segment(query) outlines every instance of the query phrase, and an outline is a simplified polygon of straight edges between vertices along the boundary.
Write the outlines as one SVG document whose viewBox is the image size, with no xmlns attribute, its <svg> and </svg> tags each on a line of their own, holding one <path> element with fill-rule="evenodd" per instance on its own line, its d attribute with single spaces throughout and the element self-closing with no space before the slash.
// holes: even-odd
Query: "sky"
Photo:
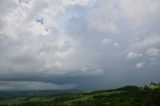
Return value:
<svg viewBox="0 0 160 106">
<path fill-rule="evenodd" d="M 0 90 L 56 90 L 79 89 L 89 90 L 98 89 L 109 89 L 129 85 L 143 85 L 152 82 L 160 82 L 160 13 L 159 15 L 160 7 L 160 0 L 0 0 Z"/>
</svg>

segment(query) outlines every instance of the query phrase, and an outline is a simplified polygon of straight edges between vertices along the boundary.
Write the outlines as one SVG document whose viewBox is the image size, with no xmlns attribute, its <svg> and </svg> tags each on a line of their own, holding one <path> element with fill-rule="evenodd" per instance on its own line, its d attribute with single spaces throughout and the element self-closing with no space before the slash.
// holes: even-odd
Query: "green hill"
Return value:
<svg viewBox="0 0 160 106">
<path fill-rule="evenodd" d="M 103 90 L 87 92 L 76 92 L 78 93 L 73 92 L 69 92 L 65 93 L 66 92 L 58 93 L 54 93 L 50 92 L 50 95 L 48 92 L 48 95 L 44 95 L 43 96 L 44 92 L 39 95 L 35 95 L 35 94 L 27 96 L 23 95 L 15 97 L 9 97 L 1 98 L 0 102 L 0 106 L 160 106 L 160 85 L 158 84 L 153 84 L 152 82 L 152 84 L 144 86 L 144 87 L 131 86 L 127 86 L 116 89 L 108 90 Z"/>
</svg>

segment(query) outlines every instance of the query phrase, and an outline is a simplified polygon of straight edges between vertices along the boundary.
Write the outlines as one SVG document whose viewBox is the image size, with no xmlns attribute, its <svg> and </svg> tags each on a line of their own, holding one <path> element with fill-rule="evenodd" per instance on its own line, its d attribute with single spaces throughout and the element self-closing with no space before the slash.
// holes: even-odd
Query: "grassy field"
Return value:
<svg viewBox="0 0 160 106">
<path fill-rule="evenodd" d="M 150 85 L 142 87 L 132 86 L 126 86 L 121 88 L 110 90 L 104 90 L 88 92 L 60 92 L 62 93 L 49 92 L 49 94 L 46 90 L 46 95 L 44 91 L 43 90 L 43 94 L 41 91 L 34 93 L 33 92 L 29 94 L 25 92 L 24 95 L 18 93 L 16 97 L 16 93 L 15 92 L 14 96 L 1 97 L 0 102 L 0 106 L 160 106 L 160 88 L 159 84 L 150 84 Z M 9 94 L 12 95 L 12 94 L 13 93 Z"/>
</svg>

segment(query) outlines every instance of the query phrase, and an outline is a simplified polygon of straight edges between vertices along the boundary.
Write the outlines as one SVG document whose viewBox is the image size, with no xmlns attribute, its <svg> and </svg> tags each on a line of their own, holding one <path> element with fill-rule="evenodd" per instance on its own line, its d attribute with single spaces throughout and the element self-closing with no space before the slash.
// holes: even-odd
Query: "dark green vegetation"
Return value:
<svg viewBox="0 0 160 106">
<path fill-rule="evenodd" d="M 69 92 L 71 91 L 65 92 L 61 92 L 61 93 L 50 91 L 35 91 L 29 92 L 31 91 L 15 92 L 1 92 L 0 95 L 0 106 L 160 106 L 160 84 L 151 83 L 150 85 L 142 87 L 132 86 L 126 86 L 121 88 L 110 90 L 104 90 L 88 92 Z"/>
</svg>

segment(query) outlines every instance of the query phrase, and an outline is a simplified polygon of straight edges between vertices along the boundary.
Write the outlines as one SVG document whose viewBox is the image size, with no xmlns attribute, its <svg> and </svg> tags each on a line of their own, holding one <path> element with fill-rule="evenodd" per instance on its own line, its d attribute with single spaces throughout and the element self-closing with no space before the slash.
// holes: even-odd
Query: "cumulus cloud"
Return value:
<svg viewBox="0 0 160 106">
<path fill-rule="evenodd" d="M 135 59 L 143 56 L 141 55 L 143 54 L 139 53 L 133 52 L 129 52 L 126 57 L 128 59 Z"/>
<path fill-rule="evenodd" d="M 80 71 L 82 75 L 99 75 L 103 74 L 103 72 L 104 70 L 100 68 L 94 68 L 86 67 L 82 67 Z"/>
<path fill-rule="evenodd" d="M 114 42 L 113 44 L 115 47 L 119 47 L 120 45 L 118 43 Z"/>
<path fill-rule="evenodd" d="M 136 66 L 137 69 L 141 69 L 144 68 L 145 63 L 143 62 L 139 62 L 141 63 L 137 63 Z"/>
<path fill-rule="evenodd" d="M 106 38 L 102 40 L 103 45 L 104 44 L 108 44 L 114 42 L 110 39 Z"/>
<path fill-rule="evenodd" d="M 109 44 L 114 46 L 115 47 L 119 47 L 120 45 L 116 42 L 113 41 L 113 40 L 106 37 L 106 39 L 105 37 L 102 41 L 102 44 L 106 45 L 110 45 Z"/>
<path fill-rule="evenodd" d="M 122 12 L 123 16 L 128 20 L 130 20 L 134 23 L 139 24 L 137 25 L 147 24 L 144 22 L 149 21 L 155 16 L 156 16 L 159 9 L 160 4 L 158 0 L 152 0 L 154 1 L 146 0 L 122 0 L 121 4 Z"/>
<path fill-rule="evenodd" d="M 153 55 L 153 57 L 156 56 L 154 57 L 160 56 L 160 49 L 158 48 L 151 48 L 149 49 L 148 49 L 146 53 L 147 53 L 147 55 L 152 57 Z"/>
<path fill-rule="evenodd" d="M 131 45 L 130 48 L 134 50 L 144 50 L 151 47 L 159 45 L 160 41 L 160 36 L 158 35 L 153 36 L 145 37 L 144 39 L 137 42 Z"/>
<path fill-rule="evenodd" d="M 91 0 L 69 0 L 65 1 L 67 0 L 62 0 L 63 4 L 66 5 L 76 5 L 85 6 L 89 5 L 90 1 Z"/>
<path fill-rule="evenodd" d="M 151 62 L 151 63 L 156 64 L 158 64 L 160 60 L 160 49 L 158 48 L 149 48 L 146 52 L 146 53 L 148 56 L 148 57 Z"/>
<path fill-rule="evenodd" d="M 91 28 L 92 28 L 99 31 L 110 32 L 117 32 L 117 27 L 115 22 L 114 21 L 115 18 L 117 13 L 118 13 L 118 8 L 117 10 L 114 6 L 114 2 L 103 1 L 103 2 L 98 5 L 97 8 L 92 9 L 87 15 L 88 27 Z M 109 15 L 108 15 L 111 11 L 113 13 Z"/>
<path fill-rule="evenodd" d="M 40 70 L 36 73 L 42 72 L 43 69 L 45 73 L 46 72 L 51 69 L 54 74 L 54 70 L 58 68 L 62 68 L 63 62 L 61 62 L 61 61 L 74 52 L 74 48 L 72 47 L 68 38 L 62 37 L 65 36 L 64 34 L 60 37 L 57 38 L 58 34 L 56 33 L 54 29 L 54 25 L 48 25 L 48 21 L 54 20 L 53 18 L 57 17 L 56 13 L 55 16 L 50 16 L 48 11 L 52 12 L 52 10 L 45 11 L 44 9 L 49 9 L 58 4 L 56 3 L 51 4 L 51 5 L 47 4 L 47 8 L 46 5 L 47 1 L 42 3 L 43 2 L 30 1 L 24 2 L 26 1 L 21 1 L 14 10 L 7 13 L 6 14 L 3 18 L 4 22 L 9 23 L 1 31 L 2 35 L 5 36 L 2 40 L 4 40 L 5 44 L 5 45 L 1 44 L 2 48 L 5 48 L 5 46 L 10 47 L 7 49 L 11 52 L 5 51 L 3 51 L 8 53 L 4 54 L 2 58 L 6 61 L 0 61 L 0 65 L 5 67 L 1 68 L 5 74 L 9 72 L 7 71 L 16 70 L 9 73 L 28 73 L 32 72 L 32 70 Z M 44 16 L 42 17 L 45 22 L 38 24 L 36 18 L 40 16 L 38 15 Z M 32 12 L 39 12 L 39 8 L 40 9 L 44 10 L 38 14 L 33 14 L 35 15 L 31 16 Z M 24 8 L 20 11 L 26 16 L 21 15 L 19 12 L 19 6 L 21 6 Z M 56 11 L 61 11 L 61 9 L 57 7 L 55 7 Z M 58 28 L 60 23 L 55 24 L 57 23 L 51 22 L 57 26 Z M 47 33 L 48 30 L 51 30 L 51 33 Z M 50 27 L 51 28 L 46 30 L 46 27 Z M 26 4 L 28 7 L 22 6 Z M 58 32 L 61 33 L 60 29 Z M 30 2 L 32 4 L 27 4 Z M 5 39 L 9 39 L 8 41 Z M 21 72 L 21 70 L 25 71 Z M 45 35 L 47 36 L 42 36 Z"/>
</svg>

